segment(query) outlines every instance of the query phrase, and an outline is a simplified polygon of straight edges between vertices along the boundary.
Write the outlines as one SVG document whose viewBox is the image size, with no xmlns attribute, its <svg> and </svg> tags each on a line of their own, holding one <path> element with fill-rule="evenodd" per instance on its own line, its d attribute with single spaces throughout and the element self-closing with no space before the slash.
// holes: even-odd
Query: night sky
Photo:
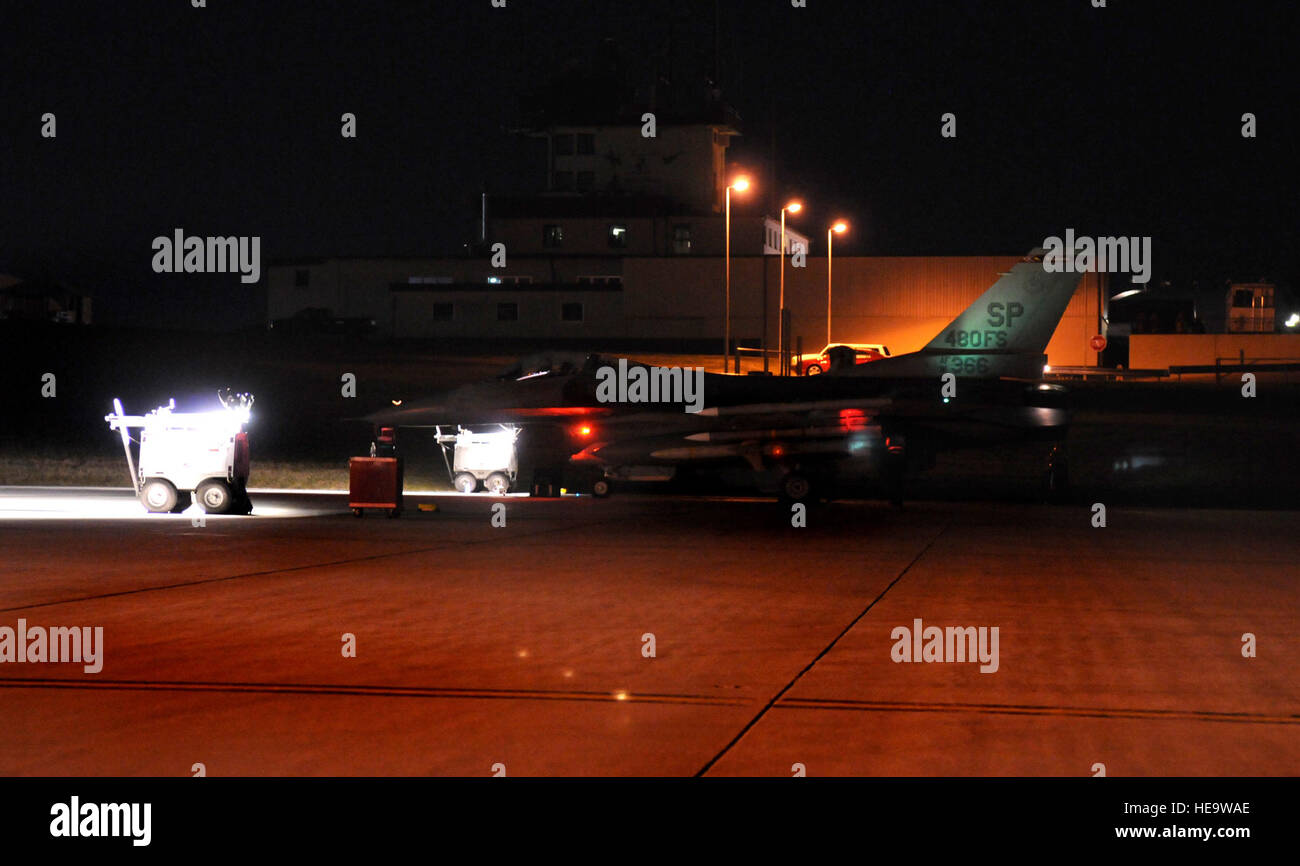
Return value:
<svg viewBox="0 0 1300 866">
<path fill-rule="evenodd" d="M 294 256 L 451 254 L 473 237 L 479 191 L 511 192 L 534 177 L 507 129 L 520 123 L 539 85 L 569 64 L 594 57 L 609 38 L 630 82 L 668 67 L 679 80 L 719 72 L 725 99 L 739 110 L 745 135 L 732 147 L 732 160 L 761 177 L 772 195 L 799 194 L 808 204 L 807 228 L 843 214 L 855 227 L 836 247 L 848 254 L 1015 254 L 1071 227 L 1081 234 L 1153 236 L 1155 275 L 1188 292 L 1194 280 L 1216 300 L 1226 280 L 1274 279 L 1283 287 L 1281 308 L 1297 301 L 1296 11 L 1291 3 L 1184 4 L 1042 0 L 1034 3 L 814 0 L 797 10 L 786 0 L 723 0 L 718 5 L 706 0 L 511 0 L 503 10 L 484 0 L 397 3 L 257 2 L 166 0 L 147 2 L 8 2 L 0 31 L 0 272 L 49 275 L 94 294 L 99 322 L 231 329 L 261 322 L 264 287 L 241 284 L 236 275 L 154 275 L 151 240 L 178 227 L 199 235 L 261 235 L 263 263 Z M 338 135 L 343 111 L 358 115 L 356 140 Z M 958 138 L 940 138 L 940 114 L 956 113 Z M 40 116 L 56 113 L 58 138 L 40 138 Z M 1240 136 L 1244 111 L 1258 116 L 1258 138 Z M 774 146 L 777 190 L 766 181 Z"/>
</svg>

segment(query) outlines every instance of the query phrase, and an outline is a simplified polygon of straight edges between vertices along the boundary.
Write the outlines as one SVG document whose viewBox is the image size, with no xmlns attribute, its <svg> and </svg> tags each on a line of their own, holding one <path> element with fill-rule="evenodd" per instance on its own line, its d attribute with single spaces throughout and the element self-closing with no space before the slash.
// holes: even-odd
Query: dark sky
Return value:
<svg viewBox="0 0 1300 866">
<path fill-rule="evenodd" d="M 101 322 L 234 326 L 260 321 L 262 289 L 229 276 L 154 275 L 151 239 L 179 227 L 198 235 L 261 235 L 263 260 L 301 255 L 429 255 L 456 252 L 473 232 L 479 190 L 509 192 L 522 177 L 516 141 L 507 135 L 537 84 L 611 37 L 632 76 L 661 62 L 670 44 L 679 76 L 713 69 L 715 4 L 709 0 L 510 0 L 504 11 L 483 0 L 348 3 L 211 0 L 200 10 L 186 0 L 64 3 L 7 1 L 0 38 L 0 272 L 44 270 L 94 293 Z M 1018 253 L 1071 226 L 1081 234 L 1153 236 L 1156 279 L 1218 288 L 1228 279 L 1272 278 L 1297 297 L 1296 83 L 1297 14 L 1290 3 L 1109 3 L 1098 10 L 1087 0 L 964 2 L 814 0 L 797 10 L 786 0 L 721 0 L 718 62 L 725 96 L 741 113 L 745 135 L 733 149 L 734 160 L 762 172 L 775 141 L 779 190 L 805 197 L 811 226 L 842 213 L 855 228 L 836 248 L 861 255 Z M 358 139 L 340 138 L 339 115 L 358 115 Z M 957 140 L 939 137 L 941 113 L 957 114 Z M 58 139 L 40 138 L 40 115 L 57 114 Z M 1258 138 L 1240 137 L 1242 113 L 1258 115 Z"/>
</svg>

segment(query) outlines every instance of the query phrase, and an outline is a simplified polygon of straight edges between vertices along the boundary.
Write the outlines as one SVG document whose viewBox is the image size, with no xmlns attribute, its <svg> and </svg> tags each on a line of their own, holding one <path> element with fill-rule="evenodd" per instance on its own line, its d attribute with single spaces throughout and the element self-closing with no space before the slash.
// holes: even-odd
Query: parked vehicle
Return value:
<svg viewBox="0 0 1300 866">
<path fill-rule="evenodd" d="M 374 319 L 362 317 L 347 317 L 335 316 L 331 309 L 319 307 L 308 307 L 300 310 L 291 317 L 272 320 L 268 327 L 275 333 L 297 336 L 308 335 L 365 336 L 375 331 L 377 323 Z"/>
<path fill-rule="evenodd" d="M 863 364 L 890 356 L 889 349 L 882 344 L 848 343 L 828 343 L 819 353 L 799 355 L 792 365 L 792 370 L 797 375 L 817 375 L 830 369 L 830 352 L 832 348 L 843 346 L 855 349 L 856 364 Z"/>
</svg>

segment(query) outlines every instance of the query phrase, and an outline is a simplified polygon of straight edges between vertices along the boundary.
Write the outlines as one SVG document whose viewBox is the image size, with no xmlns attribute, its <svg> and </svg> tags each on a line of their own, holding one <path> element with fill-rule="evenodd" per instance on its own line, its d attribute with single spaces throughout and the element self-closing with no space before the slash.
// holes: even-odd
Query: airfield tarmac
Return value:
<svg viewBox="0 0 1300 866">
<path fill-rule="evenodd" d="M 0 775 L 157 776 L 211 775 L 790 776 L 801 765 L 808 776 L 1091 776 L 1129 776 L 1300 775 L 1300 588 L 1296 585 L 1296 512 L 1114 506 L 1098 529 L 1088 507 L 989 502 L 887 504 L 855 500 L 810 508 L 806 528 L 792 528 L 789 509 L 770 500 L 629 495 L 602 500 L 439 495 L 409 496 L 402 518 L 352 517 L 341 494 L 255 493 L 252 517 L 143 516 L 128 491 L 0 488 L 0 627 L 102 626 L 103 670 L 91 675 L 80 664 L 0 663 Z M 987 674 L 971 662 L 894 662 L 892 629 L 924 625 L 999 628 L 998 669 Z M 1246 632 L 1257 641 L 1257 657 L 1242 657 Z M 491 525 L 496 503 L 505 504 L 506 526 Z M 345 633 L 355 636 L 355 658 L 342 654 Z"/>
</svg>

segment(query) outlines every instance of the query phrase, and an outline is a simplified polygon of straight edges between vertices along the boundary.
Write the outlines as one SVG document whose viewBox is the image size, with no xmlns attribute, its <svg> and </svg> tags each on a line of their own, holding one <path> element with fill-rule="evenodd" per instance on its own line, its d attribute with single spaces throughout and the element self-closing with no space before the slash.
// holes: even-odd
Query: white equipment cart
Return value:
<svg viewBox="0 0 1300 866">
<path fill-rule="evenodd" d="M 436 441 L 442 446 L 444 459 L 447 464 L 453 487 L 461 493 L 473 493 L 481 483 L 487 492 L 497 495 L 505 494 L 516 482 L 518 469 L 515 443 L 520 429 L 509 425 L 498 425 L 498 430 L 476 432 L 458 426 L 456 434 L 444 433 L 436 427 Z M 449 449 L 454 453 L 448 458 Z"/>
<path fill-rule="evenodd" d="M 183 510 L 189 506 L 191 497 L 208 513 L 250 513 L 252 509 L 246 487 L 250 469 L 248 440 L 243 428 L 249 419 L 253 398 L 247 394 L 233 395 L 217 394 L 224 408 L 206 412 L 176 412 L 174 399 L 146 415 L 125 415 L 120 400 L 113 399 L 114 413 L 104 417 L 112 429 L 120 432 L 135 492 L 148 512 L 159 513 Z M 139 429 L 138 465 L 132 454 L 130 429 Z"/>
</svg>

